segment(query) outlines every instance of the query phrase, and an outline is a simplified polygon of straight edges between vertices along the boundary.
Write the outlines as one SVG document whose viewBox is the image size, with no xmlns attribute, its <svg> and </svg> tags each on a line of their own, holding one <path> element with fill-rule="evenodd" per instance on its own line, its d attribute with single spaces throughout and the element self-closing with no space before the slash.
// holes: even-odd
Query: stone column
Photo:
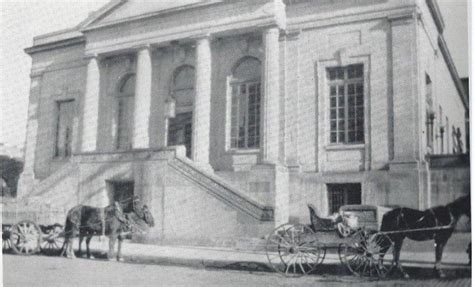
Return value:
<svg viewBox="0 0 474 287">
<path fill-rule="evenodd" d="M 278 27 L 271 27 L 266 30 L 263 35 L 264 41 L 265 56 L 264 65 L 264 86 L 262 124 L 262 148 L 262 161 L 266 163 L 277 163 L 279 156 L 279 139 L 280 132 L 279 115 L 280 109 L 279 98 L 280 90 L 279 67 L 279 31 Z"/>
<path fill-rule="evenodd" d="M 98 59 L 96 56 L 90 58 L 87 67 L 87 77 L 86 88 L 84 97 L 83 112 L 82 139 L 82 152 L 89 152 L 96 151 L 97 147 L 98 122 L 99 110 L 100 79 L 100 69 Z"/>
<path fill-rule="evenodd" d="M 391 87 L 392 95 L 389 95 L 389 156 L 390 160 L 389 167 L 389 185 L 388 202 L 393 205 L 405 206 L 415 208 L 423 208 L 428 195 L 428 187 L 429 183 L 424 166 L 424 161 L 420 153 L 421 127 L 420 105 L 420 95 L 418 81 L 420 76 L 417 34 L 418 26 L 416 15 L 402 15 L 404 16 L 390 18 L 391 36 L 391 49 L 390 58 L 392 69 L 392 83 Z"/>
<path fill-rule="evenodd" d="M 149 47 L 146 47 L 139 50 L 137 54 L 137 61 L 136 84 L 135 89 L 133 134 L 132 145 L 134 149 L 149 148 L 150 144 L 149 127 L 151 108 L 152 71 L 152 62 L 151 51 Z"/>
<path fill-rule="evenodd" d="M 211 81 L 211 53 L 210 40 L 209 35 L 196 40 L 196 62 L 195 85 L 195 95 L 193 115 L 192 149 L 191 153 L 193 161 L 204 166 L 208 167 L 209 163 L 210 133 Z"/>
</svg>

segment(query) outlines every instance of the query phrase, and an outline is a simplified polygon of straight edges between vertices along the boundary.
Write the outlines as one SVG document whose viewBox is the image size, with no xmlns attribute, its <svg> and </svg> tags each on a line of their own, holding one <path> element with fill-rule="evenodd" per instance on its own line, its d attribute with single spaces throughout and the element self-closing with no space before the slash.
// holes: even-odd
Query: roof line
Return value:
<svg viewBox="0 0 474 287">
<path fill-rule="evenodd" d="M 468 102 L 466 94 L 458 73 L 453 60 L 446 43 L 444 37 L 440 34 L 438 37 L 438 45 L 440 49 L 444 59 L 448 67 L 448 69 L 454 82 L 454 83 L 465 108 L 468 109 Z"/>
</svg>

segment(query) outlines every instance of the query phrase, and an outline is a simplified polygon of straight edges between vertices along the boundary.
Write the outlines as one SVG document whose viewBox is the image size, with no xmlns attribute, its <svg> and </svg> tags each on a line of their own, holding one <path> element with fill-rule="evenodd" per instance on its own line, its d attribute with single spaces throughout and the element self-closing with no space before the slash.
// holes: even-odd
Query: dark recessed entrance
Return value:
<svg viewBox="0 0 474 287">
<path fill-rule="evenodd" d="M 125 213 L 128 213 L 133 211 L 133 206 L 134 186 L 134 182 L 130 181 L 120 181 L 116 182 L 111 182 L 112 190 L 112 198 L 115 203 L 115 201 L 119 202 Z"/>
</svg>

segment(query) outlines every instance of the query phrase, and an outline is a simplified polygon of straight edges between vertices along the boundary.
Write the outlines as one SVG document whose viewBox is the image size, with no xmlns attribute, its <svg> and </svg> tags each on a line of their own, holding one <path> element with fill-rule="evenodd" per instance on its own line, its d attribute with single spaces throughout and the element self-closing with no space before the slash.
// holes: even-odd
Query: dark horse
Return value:
<svg viewBox="0 0 474 287">
<path fill-rule="evenodd" d="M 123 213 L 122 209 L 117 202 L 104 208 L 99 208 L 83 205 L 79 205 L 74 207 L 68 212 L 65 225 L 65 238 L 63 250 L 68 258 L 75 258 L 72 246 L 72 238 L 79 236 L 79 254 L 81 254 L 81 247 L 84 236 L 86 239 L 86 248 L 88 258 L 92 258 L 90 252 L 89 245 L 93 236 L 97 236 L 104 235 L 109 237 L 109 247 L 108 258 L 110 261 L 113 257 L 115 241 L 118 239 L 118 245 L 117 260 L 122 262 L 121 251 L 121 245 L 126 233 L 134 232 L 136 230 L 144 229 L 145 224 L 153 228 L 154 224 L 154 218 L 146 205 L 139 207 L 137 198 L 135 198 L 133 204 L 133 210 L 129 213 Z"/>
<path fill-rule="evenodd" d="M 396 208 L 386 213 L 383 217 L 380 231 L 383 232 L 397 231 L 392 233 L 387 233 L 387 235 L 395 244 L 393 253 L 395 265 L 406 278 L 410 277 L 404 271 L 399 261 L 401 248 L 405 237 L 417 241 L 435 240 L 435 254 L 436 262 L 434 268 L 438 276 L 443 278 L 445 275 L 441 269 L 441 262 L 443 249 L 453 232 L 455 226 L 459 218 L 463 215 L 470 217 L 470 195 L 463 196 L 444 206 L 438 206 L 422 211 L 409 208 Z M 415 231 L 402 232 L 405 230 L 417 230 Z"/>
</svg>

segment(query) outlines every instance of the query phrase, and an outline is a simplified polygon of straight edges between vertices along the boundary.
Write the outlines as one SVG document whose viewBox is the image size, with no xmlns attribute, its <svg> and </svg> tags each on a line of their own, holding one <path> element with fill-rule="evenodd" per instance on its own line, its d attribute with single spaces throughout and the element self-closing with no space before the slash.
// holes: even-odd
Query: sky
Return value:
<svg viewBox="0 0 474 287">
<path fill-rule="evenodd" d="M 0 0 L 0 29 L 2 38 L 0 45 L 0 143 L 21 148 L 25 145 L 26 125 L 30 79 L 31 59 L 23 50 L 32 45 L 33 37 L 39 35 L 75 26 L 87 17 L 88 13 L 98 9 L 110 1 L 106 0 L 38 0 L 34 1 L 22 0 Z M 468 51 L 468 9 L 467 0 L 438 0 L 446 25 L 444 35 L 460 76 L 467 77 L 469 68 Z"/>
</svg>

